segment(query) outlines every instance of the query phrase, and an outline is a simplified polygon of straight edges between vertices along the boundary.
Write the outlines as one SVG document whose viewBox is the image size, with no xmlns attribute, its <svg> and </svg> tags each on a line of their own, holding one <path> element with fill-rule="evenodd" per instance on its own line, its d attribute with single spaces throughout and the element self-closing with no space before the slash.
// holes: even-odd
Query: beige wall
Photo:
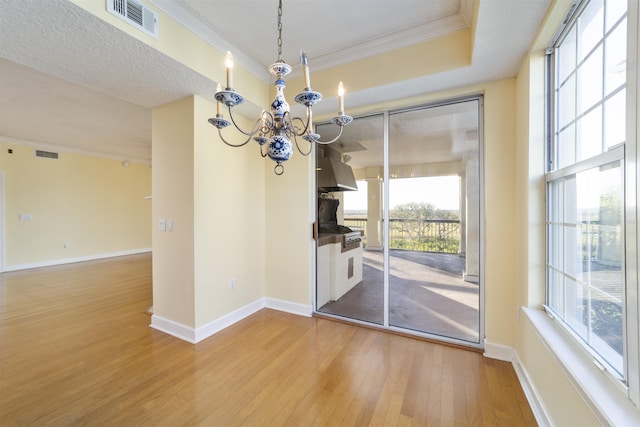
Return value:
<svg viewBox="0 0 640 427">
<path fill-rule="evenodd" d="M 9 270 L 119 254 L 149 250 L 151 246 L 150 224 L 151 212 L 151 202 L 144 197 L 151 195 L 151 173 L 149 165 L 130 162 L 128 167 L 124 167 L 119 160 L 110 159 L 56 150 L 59 154 L 58 160 L 35 157 L 35 148 L 0 139 L 0 171 L 4 175 L 5 243 L 5 269 Z M 32 220 L 19 220 L 19 214 L 31 214 Z"/>
<path fill-rule="evenodd" d="M 192 328 L 195 326 L 194 305 L 194 148 L 193 140 L 194 134 L 194 98 L 190 97 L 153 110 L 152 117 L 153 151 L 152 168 L 153 190 L 152 208 L 153 238 L 153 308 L 154 314 Z M 173 221 L 175 231 L 160 231 L 157 226 L 160 219 Z"/>
<path fill-rule="evenodd" d="M 255 144 L 240 148 L 231 148 L 224 145 L 217 135 L 217 130 L 207 122 L 215 105 L 195 95 L 153 110 L 153 220 L 156 225 L 160 219 L 173 220 L 174 231 L 161 231 L 154 227 L 153 236 L 153 291 L 154 315 L 195 330 L 265 296 L 265 212 L 264 161 L 258 153 Z M 231 279 L 235 282 L 234 290 L 229 287 Z M 241 120 L 241 125 L 249 127 L 249 123 Z M 233 143 L 241 142 L 234 138 Z"/>
<path fill-rule="evenodd" d="M 515 158 L 516 180 L 514 191 L 517 206 L 515 234 L 516 238 L 516 280 L 513 286 L 517 289 L 514 304 L 538 309 L 545 300 L 545 203 L 544 156 L 545 144 L 544 123 L 545 65 L 544 50 L 570 5 L 569 1 L 562 0 L 554 3 L 529 56 L 524 60 L 518 75 L 516 90 L 517 111 L 516 146 Z M 599 422 L 549 350 L 527 316 L 522 314 L 515 325 L 515 341 L 513 345 L 520 361 L 550 420 L 554 425 L 568 425 L 597 426 Z"/>
<path fill-rule="evenodd" d="M 207 120 L 214 105 L 196 96 L 195 101 L 194 199 L 195 241 L 196 328 L 264 297 L 265 293 L 265 242 L 266 226 L 264 173 L 268 166 L 259 154 L 259 148 L 253 140 L 243 148 L 228 147 L 219 138 L 217 131 Z M 238 133 L 228 130 L 227 136 L 236 136 L 231 140 L 238 144 Z M 241 119 L 240 125 L 248 129 L 253 124 Z M 229 284 L 233 279 L 236 287 L 232 290 Z"/>
<path fill-rule="evenodd" d="M 516 348 L 519 359 L 526 371 L 532 386 L 536 389 L 537 397 L 543 405 L 547 416 L 554 426 L 569 426 L 594 427 L 602 425 L 568 378 L 555 357 L 548 349 L 536 330 L 527 317 L 523 314 L 518 326 L 518 344 Z"/>
<path fill-rule="evenodd" d="M 273 172 L 274 162 L 266 159 L 264 180 L 266 188 L 266 206 L 264 227 L 266 231 L 265 251 L 266 259 L 266 296 L 308 306 L 312 305 L 312 286 L 316 285 L 312 272 L 312 266 L 316 255 L 312 238 L 312 224 L 316 217 L 313 210 L 315 192 L 313 177 L 312 157 L 304 157 L 296 152 L 292 158 L 284 164 L 285 172 L 280 176 L 275 176 Z"/>
<path fill-rule="evenodd" d="M 485 273 L 485 311 L 487 341 L 494 344 L 512 346 L 514 341 L 514 330 L 516 318 L 516 306 L 515 297 L 517 290 L 516 280 L 515 235 L 516 212 L 515 207 L 515 167 L 514 163 L 515 149 L 515 78 L 490 84 L 485 88 L 484 131 L 484 205 L 485 219 L 484 223 Z"/>
</svg>

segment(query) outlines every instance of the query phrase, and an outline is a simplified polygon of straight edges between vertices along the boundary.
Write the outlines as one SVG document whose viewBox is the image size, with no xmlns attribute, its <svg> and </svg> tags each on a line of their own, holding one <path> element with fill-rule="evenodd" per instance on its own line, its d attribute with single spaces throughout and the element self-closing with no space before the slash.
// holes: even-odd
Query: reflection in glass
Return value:
<svg viewBox="0 0 640 427">
<path fill-rule="evenodd" d="M 384 262 L 382 257 L 383 241 L 382 167 L 383 163 L 383 115 L 356 118 L 344 131 L 339 142 L 326 146 L 319 146 L 317 152 L 318 159 L 317 182 L 324 182 L 322 156 L 335 155 L 352 170 L 357 190 L 333 191 L 318 188 L 320 232 L 317 247 L 317 260 L 316 303 L 317 311 L 381 325 L 384 325 Z M 333 222 L 338 226 L 334 231 L 323 227 L 322 218 L 328 214 L 320 211 L 324 205 L 335 206 Z M 325 139 L 333 138 L 332 133 L 336 127 L 332 125 L 318 125 L 317 132 Z M 359 245 L 343 245 L 345 233 L 358 233 Z"/>
<path fill-rule="evenodd" d="M 622 311 L 624 295 L 624 279 L 622 265 L 624 244 L 622 231 L 623 217 L 622 186 L 623 180 L 621 162 L 616 162 L 584 171 L 552 183 L 548 187 L 550 200 L 558 200 L 560 193 L 564 199 L 565 212 L 559 221 L 555 213 L 549 213 L 548 277 L 550 294 L 549 301 L 553 309 L 559 312 L 576 333 L 601 355 L 611 362 L 618 371 L 622 371 L 623 336 Z M 564 252 L 563 265 L 558 265 L 557 254 Z M 561 240 L 557 231 L 560 227 L 564 230 Z"/>
<path fill-rule="evenodd" d="M 477 99 L 424 109 L 398 113 L 390 116 L 389 153 L 390 182 L 389 187 L 389 324 L 393 326 L 479 344 L 480 234 L 480 209 L 479 116 Z"/>
<path fill-rule="evenodd" d="M 339 143 L 318 147 L 318 183 L 324 168 L 321 158 L 334 152 L 353 170 L 357 191 L 326 191 L 318 184 L 318 207 L 333 203 L 337 210 L 335 222 L 362 237 L 359 248 L 346 251 L 322 229 L 317 244 L 317 312 L 334 315 L 476 346 L 481 344 L 480 319 L 480 184 L 480 100 L 473 99 L 355 119 L 344 131 Z M 332 139 L 331 126 L 319 125 L 316 130 L 324 139 Z M 385 160 L 385 144 L 388 144 L 388 158 Z M 385 175 L 389 177 L 388 187 L 385 183 Z M 388 188 L 388 201 L 384 198 Z"/>
</svg>

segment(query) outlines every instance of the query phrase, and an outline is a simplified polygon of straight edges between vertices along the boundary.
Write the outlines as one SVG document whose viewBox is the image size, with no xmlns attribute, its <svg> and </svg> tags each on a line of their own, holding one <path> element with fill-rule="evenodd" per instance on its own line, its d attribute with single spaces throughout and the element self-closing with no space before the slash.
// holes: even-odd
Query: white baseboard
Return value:
<svg viewBox="0 0 640 427">
<path fill-rule="evenodd" d="M 151 322 L 150 327 L 188 342 L 195 344 L 195 340 L 196 336 L 194 328 L 182 324 L 162 317 L 155 314 L 151 315 Z"/>
<path fill-rule="evenodd" d="M 537 422 L 540 427 L 550 427 L 553 425 L 548 414 L 547 414 L 535 388 L 532 383 L 528 374 L 522 365 L 517 353 L 518 352 L 514 352 L 514 359 L 512 363 L 513 366 L 524 393 L 531 408 Z"/>
<path fill-rule="evenodd" d="M 32 263 L 5 266 L 4 272 L 16 271 L 28 269 L 46 267 L 66 264 L 89 261 L 101 259 L 145 253 L 152 252 L 151 248 L 142 248 L 130 250 L 107 253 L 87 255 L 85 256 L 52 260 L 40 261 Z"/>
<path fill-rule="evenodd" d="M 314 308 L 310 305 L 306 305 L 278 299 L 265 297 L 265 307 L 289 313 L 307 317 L 311 317 Z"/>
<path fill-rule="evenodd" d="M 490 358 L 509 362 L 513 362 L 515 355 L 515 351 L 513 347 L 493 343 L 485 342 L 485 347 L 484 356 Z"/>
<path fill-rule="evenodd" d="M 191 343 L 195 344 L 207 338 L 264 308 L 268 308 L 302 316 L 310 317 L 312 313 L 312 306 L 271 298 L 261 298 L 238 309 L 206 324 L 196 329 L 162 317 L 154 314 L 151 319 L 152 321 L 150 327 Z"/>
<path fill-rule="evenodd" d="M 463 275 L 463 280 L 470 283 L 478 284 L 480 281 L 479 277 L 478 275 L 464 274 Z"/>
<path fill-rule="evenodd" d="M 194 343 L 199 342 L 232 325 L 237 322 L 251 315 L 265 307 L 264 302 L 264 297 L 249 304 L 210 322 L 196 329 L 194 335 Z"/>
</svg>

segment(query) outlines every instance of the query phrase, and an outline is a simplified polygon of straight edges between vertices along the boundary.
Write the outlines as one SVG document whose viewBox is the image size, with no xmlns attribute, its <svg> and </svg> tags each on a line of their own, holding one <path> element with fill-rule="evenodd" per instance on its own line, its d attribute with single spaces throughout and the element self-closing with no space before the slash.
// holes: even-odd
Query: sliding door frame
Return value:
<svg viewBox="0 0 640 427">
<path fill-rule="evenodd" d="M 317 305 L 317 243 L 315 247 L 315 261 L 313 271 L 314 278 L 313 285 L 313 312 L 325 317 L 335 318 L 347 322 L 424 338 L 465 347 L 484 349 L 486 340 L 485 317 L 485 221 L 484 134 L 484 98 L 482 94 L 478 94 L 428 103 L 415 106 L 361 115 L 355 119 L 379 115 L 383 115 L 383 235 L 384 321 L 383 325 L 342 316 L 319 312 Z M 477 100 L 478 110 L 478 149 L 479 171 L 479 299 L 479 336 L 479 343 L 439 335 L 402 328 L 390 325 L 389 314 L 390 309 L 389 290 L 390 259 L 389 250 L 389 225 L 390 151 L 389 128 L 390 116 L 407 112 L 434 108 Z M 313 195 L 316 195 L 317 185 L 314 179 Z M 313 203 L 317 212 L 317 202 Z M 316 166 L 314 161 L 313 165 L 314 171 Z"/>
</svg>

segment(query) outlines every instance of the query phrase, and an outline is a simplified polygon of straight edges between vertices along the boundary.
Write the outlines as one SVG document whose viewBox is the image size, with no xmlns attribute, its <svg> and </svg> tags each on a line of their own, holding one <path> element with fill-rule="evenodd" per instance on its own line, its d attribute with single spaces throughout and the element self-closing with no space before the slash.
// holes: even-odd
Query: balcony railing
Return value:
<svg viewBox="0 0 640 427">
<path fill-rule="evenodd" d="M 390 249 L 401 249 L 419 251 L 442 253 L 458 253 L 460 250 L 460 220 L 430 219 L 389 219 L 389 245 Z M 359 217 L 345 217 L 344 222 L 345 225 L 355 230 L 362 230 L 364 233 L 363 240 L 366 246 L 367 236 L 367 218 Z"/>
</svg>

